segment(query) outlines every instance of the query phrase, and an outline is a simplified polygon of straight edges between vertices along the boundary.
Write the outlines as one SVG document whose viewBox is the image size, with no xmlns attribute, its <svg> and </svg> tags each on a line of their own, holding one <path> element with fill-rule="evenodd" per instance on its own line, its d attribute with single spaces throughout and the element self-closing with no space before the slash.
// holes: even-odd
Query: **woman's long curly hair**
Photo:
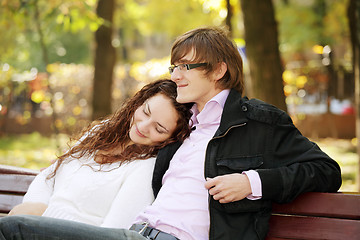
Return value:
<svg viewBox="0 0 360 240">
<path fill-rule="evenodd" d="M 75 146 L 70 148 L 68 152 L 57 158 L 55 168 L 52 174 L 49 175 L 48 178 L 55 176 L 57 171 L 61 164 L 74 159 L 78 159 L 84 156 L 95 156 L 97 151 L 101 150 L 105 152 L 109 152 L 109 154 L 101 154 L 101 164 L 119 162 L 119 166 L 123 163 L 138 159 L 146 159 L 150 157 L 154 157 L 160 149 L 169 144 L 176 141 L 183 141 L 190 133 L 190 129 L 189 122 L 191 115 L 190 109 L 192 104 L 181 104 L 176 101 L 177 93 L 176 84 L 170 80 L 166 79 L 156 81 L 146 85 L 131 98 L 127 100 L 123 106 L 115 113 L 104 119 L 92 122 L 87 128 L 83 130 L 81 136 L 87 135 L 84 139 L 78 142 Z M 134 144 L 127 146 L 130 140 L 129 133 L 134 112 L 148 99 L 157 94 L 162 94 L 170 99 L 178 114 L 177 127 L 169 139 L 155 146 L 140 145 Z M 122 153 L 111 154 L 113 149 L 123 149 Z M 79 140 L 79 136 L 75 139 Z"/>
</svg>

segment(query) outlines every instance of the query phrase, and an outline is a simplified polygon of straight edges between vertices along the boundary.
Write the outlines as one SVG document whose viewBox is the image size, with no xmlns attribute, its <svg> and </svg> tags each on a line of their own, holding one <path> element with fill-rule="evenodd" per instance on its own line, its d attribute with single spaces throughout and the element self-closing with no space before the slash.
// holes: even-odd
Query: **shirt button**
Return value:
<svg viewBox="0 0 360 240">
<path fill-rule="evenodd" d="M 242 111 L 246 112 L 248 110 L 247 106 L 243 105 L 242 107 Z"/>
</svg>

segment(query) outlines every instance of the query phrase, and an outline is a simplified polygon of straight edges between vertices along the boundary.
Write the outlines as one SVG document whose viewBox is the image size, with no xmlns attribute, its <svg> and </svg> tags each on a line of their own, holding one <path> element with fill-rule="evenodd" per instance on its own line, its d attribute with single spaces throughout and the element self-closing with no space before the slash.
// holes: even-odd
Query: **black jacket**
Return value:
<svg viewBox="0 0 360 240">
<path fill-rule="evenodd" d="M 231 90 L 224 107 L 220 125 L 214 136 L 209 142 L 207 147 L 204 172 L 204 178 L 233 173 L 239 173 L 251 169 L 256 170 L 259 174 L 262 184 L 262 200 L 250 200 L 246 199 L 232 203 L 222 204 L 210 197 L 209 205 L 210 223 L 209 239 L 224 239 L 228 240 L 241 239 L 249 240 L 254 239 L 262 239 L 266 237 L 271 210 L 271 202 L 285 203 L 294 200 L 300 193 L 313 191 L 326 192 L 334 192 L 338 190 L 341 184 L 341 173 L 339 165 L 323 152 L 319 148 L 316 144 L 304 137 L 293 124 L 291 118 L 284 112 L 275 107 L 255 99 L 242 98 L 238 92 Z M 181 143 L 174 143 L 159 152 L 155 166 L 153 177 L 153 188 L 155 197 L 161 188 L 162 177 L 169 166 L 169 162 Z"/>
</svg>

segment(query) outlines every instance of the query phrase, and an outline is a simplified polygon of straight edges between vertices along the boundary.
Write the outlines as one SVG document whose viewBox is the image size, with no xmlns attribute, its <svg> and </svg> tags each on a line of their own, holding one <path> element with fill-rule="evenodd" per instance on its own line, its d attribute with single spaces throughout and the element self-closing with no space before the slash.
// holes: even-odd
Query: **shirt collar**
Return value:
<svg viewBox="0 0 360 240">
<path fill-rule="evenodd" d="M 220 121 L 222 113 L 225 103 L 230 91 L 230 89 L 226 89 L 224 90 L 223 90 L 207 102 L 201 112 L 199 112 L 196 104 L 195 103 L 191 109 L 193 113 L 191 120 L 193 125 L 201 124 L 206 123 L 220 123 Z"/>
</svg>

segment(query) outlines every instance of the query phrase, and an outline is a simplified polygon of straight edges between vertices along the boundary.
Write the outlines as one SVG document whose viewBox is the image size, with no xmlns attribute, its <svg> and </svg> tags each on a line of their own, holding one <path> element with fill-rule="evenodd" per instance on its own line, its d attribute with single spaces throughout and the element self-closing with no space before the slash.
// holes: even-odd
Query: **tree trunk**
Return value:
<svg viewBox="0 0 360 240">
<path fill-rule="evenodd" d="M 282 78 L 283 68 L 281 62 L 278 44 L 278 39 L 277 24 L 275 20 L 274 11 L 272 0 L 241 0 L 241 6 L 243 14 L 245 30 L 246 54 L 249 62 L 253 96 L 252 96 L 274 105 L 285 111 L 287 111 L 283 89 L 283 82 Z"/>
<path fill-rule="evenodd" d="M 353 69 L 355 80 L 355 99 L 356 126 L 357 148 L 357 152 L 359 157 L 360 155 L 360 2 L 357 0 L 350 0 L 348 10 L 349 25 L 351 37 L 353 56 Z M 360 156 L 359 158 L 359 166 L 357 175 L 357 179 L 358 191 L 360 192 Z"/>
<path fill-rule="evenodd" d="M 231 5 L 230 0 L 226 0 L 227 12 L 226 20 L 225 22 L 228 28 L 230 35 L 229 37 L 232 37 L 232 24 L 231 22 L 233 14 L 232 6 Z"/>
<path fill-rule="evenodd" d="M 93 108 L 92 119 L 97 119 L 106 116 L 112 112 L 111 104 L 112 96 L 113 71 L 116 59 L 116 55 L 114 47 L 112 45 L 113 23 L 113 17 L 115 4 L 115 0 L 98 0 L 97 15 L 105 20 L 104 24 L 96 31 L 95 36 L 96 43 L 95 60 L 94 67 L 95 65 L 93 88 L 93 97 L 92 104 Z"/>
</svg>

